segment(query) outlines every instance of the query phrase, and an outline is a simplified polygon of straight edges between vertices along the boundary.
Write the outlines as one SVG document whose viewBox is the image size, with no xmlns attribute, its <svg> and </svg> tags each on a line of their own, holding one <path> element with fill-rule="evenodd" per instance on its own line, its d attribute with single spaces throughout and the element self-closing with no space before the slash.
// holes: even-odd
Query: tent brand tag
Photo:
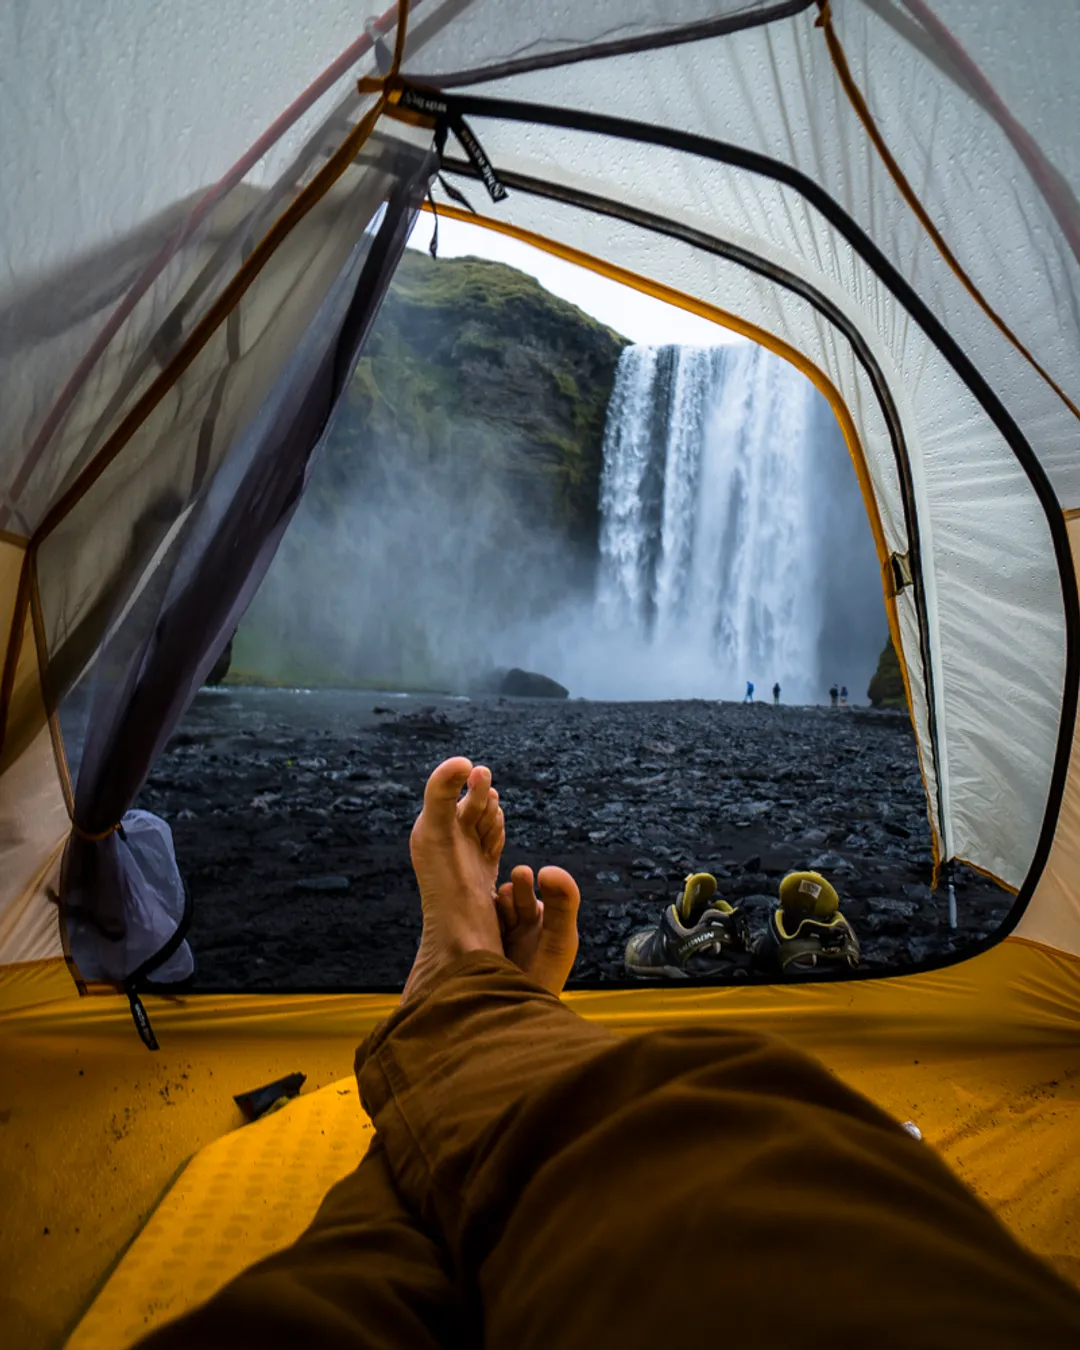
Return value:
<svg viewBox="0 0 1080 1350">
<path fill-rule="evenodd" d="M 400 91 L 399 106 L 437 119 L 443 126 L 451 129 L 486 188 L 492 201 L 499 202 L 506 198 L 508 194 L 506 187 L 501 181 L 482 146 L 453 103 L 432 93 L 405 85 Z M 441 156 L 442 142 L 441 138 L 438 143 Z M 441 134 L 445 138 L 445 128 Z"/>
<path fill-rule="evenodd" d="M 143 1042 L 150 1051 L 159 1051 L 159 1046 L 147 1013 L 137 992 L 133 989 L 129 989 L 128 994 L 133 1018 L 137 1030 Z"/>
<path fill-rule="evenodd" d="M 507 189 L 499 179 L 491 163 L 482 147 L 464 120 L 457 118 L 452 125 L 457 137 L 474 167 L 479 174 L 493 202 L 501 201 L 507 197 Z"/>
<path fill-rule="evenodd" d="M 404 87 L 401 91 L 399 103 L 405 108 L 435 117 L 446 117 L 449 113 L 449 106 L 446 100 L 412 87 Z"/>
<path fill-rule="evenodd" d="M 805 893 L 816 899 L 820 896 L 822 888 L 819 884 L 806 880 L 800 882 L 798 889 L 800 893 Z"/>
</svg>

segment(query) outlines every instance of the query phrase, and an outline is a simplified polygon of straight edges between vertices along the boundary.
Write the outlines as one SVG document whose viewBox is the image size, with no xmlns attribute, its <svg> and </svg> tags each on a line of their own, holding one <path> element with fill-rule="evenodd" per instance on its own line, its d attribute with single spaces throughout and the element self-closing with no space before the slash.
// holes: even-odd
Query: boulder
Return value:
<svg viewBox="0 0 1080 1350">
<path fill-rule="evenodd" d="M 872 678 L 867 691 L 872 707 L 876 709 L 897 709 L 902 710 L 907 708 L 906 693 L 899 660 L 890 636 L 881 654 L 876 672 Z"/>
<path fill-rule="evenodd" d="M 545 675 L 512 667 L 503 677 L 499 690 L 500 694 L 510 697 L 565 699 L 570 695 L 568 689 Z"/>
</svg>

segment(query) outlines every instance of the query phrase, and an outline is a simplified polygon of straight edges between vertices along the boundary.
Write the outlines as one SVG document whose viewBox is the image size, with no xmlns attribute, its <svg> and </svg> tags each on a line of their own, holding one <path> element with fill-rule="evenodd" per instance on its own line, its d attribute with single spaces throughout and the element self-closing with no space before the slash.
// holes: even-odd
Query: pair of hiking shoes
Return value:
<svg viewBox="0 0 1080 1350">
<path fill-rule="evenodd" d="M 717 895 L 717 881 L 710 873 L 696 873 L 687 878 L 681 898 L 665 910 L 658 925 L 634 933 L 627 942 L 624 964 L 628 973 L 639 978 L 746 978 L 753 972 L 784 976 L 841 974 L 858 966 L 861 954 L 857 935 L 839 909 L 839 899 L 834 887 L 816 872 L 794 872 L 783 878 L 779 890 L 780 905 L 770 916 L 767 929 L 754 940 L 745 914 Z"/>
</svg>

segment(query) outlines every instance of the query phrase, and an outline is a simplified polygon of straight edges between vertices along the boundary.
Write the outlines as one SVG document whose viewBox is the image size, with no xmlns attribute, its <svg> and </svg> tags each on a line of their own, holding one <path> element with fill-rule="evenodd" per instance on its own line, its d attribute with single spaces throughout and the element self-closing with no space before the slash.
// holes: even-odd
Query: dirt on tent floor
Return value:
<svg viewBox="0 0 1080 1350">
<path fill-rule="evenodd" d="M 459 753 L 491 766 L 508 822 L 504 874 L 518 862 L 562 864 L 577 877 L 582 890 L 581 948 L 571 983 L 586 986 L 626 981 L 621 962 L 627 934 L 655 920 L 691 870 L 715 872 L 723 894 L 745 905 L 755 932 L 763 926 L 785 871 L 812 867 L 831 878 L 863 943 L 865 969 L 882 971 L 940 957 L 993 933 L 1009 913 L 1013 897 L 967 870 L 956 879 L 959 931 L 948 928 L 945 890 L 932 894 L 928 824 L 913 738 L 907 716 L 853 709 L 795 708 L 698 702 L 631 704 L 505 700 L 474 702 L 343 693 L 225 688 L 201 693 L 137 803 L 168 818 L 195 908 L 190 940 L 198 963 L 196 988 L 239 990 L 401 987 L 416 949 L 420 916 L 406 846 L 426 776 L 440 759 Z"/>
</svg>

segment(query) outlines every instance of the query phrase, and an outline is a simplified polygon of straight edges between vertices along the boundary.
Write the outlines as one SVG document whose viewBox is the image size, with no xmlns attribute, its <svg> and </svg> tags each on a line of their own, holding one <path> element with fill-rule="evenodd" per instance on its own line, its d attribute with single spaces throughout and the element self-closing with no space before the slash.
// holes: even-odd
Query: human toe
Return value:
<svg viewBox="0 0 1080 1350">
<path fill-rule="evenodd" d="M 542 910 L 534 888 L 534 877 L 532 869 L 526 865 L 519 865 L 513 869 L 511 876 L 511 895 L 516 924 L 522 927 L 527 927 L 537 922 L 542 917 Z"/>
<path fill-rule="evenodd" d="M 504 936 L 513 932 L 517 924 L 517 920 L 514 906 L 512 882 L 505 882 L 497 889 L 495 898 L 496 910 L 499 918 L 501 930 Z"/>
<path fill-rule="evenodd" d="M 478 836 L 485 854 L 493 860 L 499 858 L 505 843 L 505 818 L 498 802 L 498 794 L 492 788 L 491 799 L 477 828 Z"/>
<path fill-rule="evenodd" d="M 468 774 L 466 795 L 457 806 L 458 819 L 464 829 L 476 829 L 488 805 L 491 782 L 491 771 L 485 766 L 474 766 Z"/>
<path fill-rule="evenodd" d="M 476 824 L 476 831 L 481 840 L 484 840 L 491 830 L 496 825 L 499 812 L 499 795 L 496 789 L 489 787 L 487 795 L 487 800 L 482 813 Z"/>
<path fill-rule="evenodd" d="M 467 758 L 459 756 L 445 760 L 432 772 L 425 785 L 423 813 L 422 817 L 427 828 L 441 832 L 448 832 L 454 824 L 462 788 L 475 772 L 472 763 Z"/>
<path fill-rule="evenodd" d="M 544 921 L 542 947 L 546 955 L 553 958 L 570 958 L 571 963 L 577 952 L 578 942 L 577 918 L 580 904 L 579 888 L 571 875 L 562 868 L 548 865 L 540 871 L 538 878 Z"/>
</svg>

